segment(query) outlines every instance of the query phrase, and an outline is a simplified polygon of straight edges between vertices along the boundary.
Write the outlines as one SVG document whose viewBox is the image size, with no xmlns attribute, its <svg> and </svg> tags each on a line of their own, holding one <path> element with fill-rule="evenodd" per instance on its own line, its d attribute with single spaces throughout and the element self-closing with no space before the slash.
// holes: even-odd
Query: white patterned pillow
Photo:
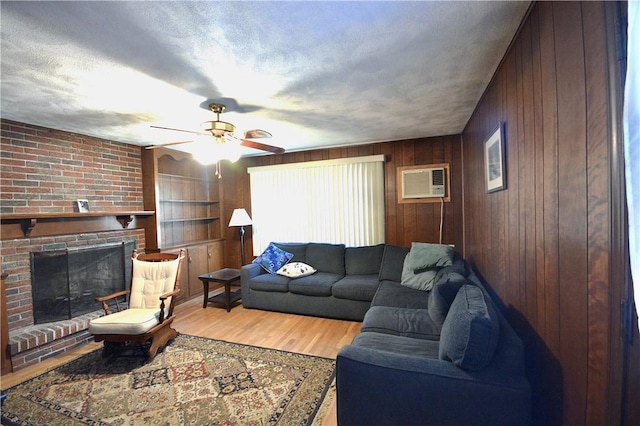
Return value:
<svg viewBox="0 0 640 426">
<path fill-rule="evenodd" d="M 302 262 L 291 262 L 281 267 L 276 273 L 290 278 L 297 278 L 307 276 L 312 274 L 316 272 L 317 270 L 311 266 L 306 264 Z"/>
</svg>

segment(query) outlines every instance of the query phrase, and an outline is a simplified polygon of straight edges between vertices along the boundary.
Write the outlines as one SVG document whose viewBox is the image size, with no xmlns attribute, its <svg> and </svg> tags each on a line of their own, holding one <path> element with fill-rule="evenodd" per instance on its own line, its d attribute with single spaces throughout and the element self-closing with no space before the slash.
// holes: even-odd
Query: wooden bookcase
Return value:
<svg viewBox="0 0 640 426">
<path fill-rule="evenodd" d="M 142 149 L 143 184 L 144 190 L 144 207 L 154 207 L 156 214 L 145 229 L 146 247 L 147 251 L 158 251 L 175 252 L 182 248 L 187 248 L 187 263 L 183 269 L 185 275 L 181 278 L 182 298 L 191 298 L 201 294 L 203 290 L 202 284 L 198 279 L 199 275 L 221 268 L 223 263 L 223 229 L 224 223 L 221 192 L 221 186 L 215 172 L 214 166 L 204 166 L 193 160 L 192 155 L 173 150 L 159 148 L 150 150 Z"/>
</svg>

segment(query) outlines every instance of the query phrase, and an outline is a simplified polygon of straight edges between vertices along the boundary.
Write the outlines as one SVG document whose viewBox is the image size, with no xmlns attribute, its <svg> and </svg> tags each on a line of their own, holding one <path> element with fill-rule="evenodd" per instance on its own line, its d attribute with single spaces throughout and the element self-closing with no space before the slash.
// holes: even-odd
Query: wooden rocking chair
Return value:
<svg viewBox="0 0 640 426">
<path fill-rule="evenodd" d="M 178 332 L 170 326 L 175 318 L 174 311 L 175 300 L 180 291 L 179 277 L 185 252 L 183 248 L 179 254 L 161 253 L 139 254 L 134 250 L 132 254 L 132 270 L 131 289 L 96 298 L 105 312 L 105 316 L 91 320 L 88 329 L 96 342 L 104 341 L 103 355 L 107 357 L 113 349 L 126 347 L 132 343 L 137 343 L 140 348 L 149 345 L 146 355 L 151 358 L 171 340 L 178 336 Z M 122 309 L 120 300 L 128 295 L 128 309 Z M 116 312 L 112 313 L 110 308 L 115 308 Z"/>
</svg>

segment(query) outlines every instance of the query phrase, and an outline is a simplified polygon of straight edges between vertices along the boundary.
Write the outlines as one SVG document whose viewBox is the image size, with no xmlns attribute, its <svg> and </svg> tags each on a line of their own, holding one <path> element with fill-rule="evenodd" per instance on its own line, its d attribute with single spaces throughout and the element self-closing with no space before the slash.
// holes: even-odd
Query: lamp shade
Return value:
<svg viewBox="0 0 640 426">
<path fill-rule="evenodd" d="M 229 227 L 234 227 L 251 225 L 252 221 L 250 217 L 244 208 L 234 209 L 232 216 L 229 223 Z"/>
</svg>

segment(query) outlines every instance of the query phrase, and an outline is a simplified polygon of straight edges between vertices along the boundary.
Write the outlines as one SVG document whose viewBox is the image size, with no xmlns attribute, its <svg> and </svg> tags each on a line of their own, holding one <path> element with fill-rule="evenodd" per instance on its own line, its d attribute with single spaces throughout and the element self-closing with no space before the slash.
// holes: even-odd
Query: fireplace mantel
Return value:
<svg viewBox="0 0 640 426">
<path fill-rule="evenodd" d="M 0 216 L 1 227 L 0 234 L 2 240 L 25 238 L 45 237 L 50 236 L 111 231 L 126 229 L 143 229 L 145 219 L 154 215 L 156 211 L 110 211 L 108 212 L 92 212 L 28 213 L 4 214 Z"/>
</svg>

